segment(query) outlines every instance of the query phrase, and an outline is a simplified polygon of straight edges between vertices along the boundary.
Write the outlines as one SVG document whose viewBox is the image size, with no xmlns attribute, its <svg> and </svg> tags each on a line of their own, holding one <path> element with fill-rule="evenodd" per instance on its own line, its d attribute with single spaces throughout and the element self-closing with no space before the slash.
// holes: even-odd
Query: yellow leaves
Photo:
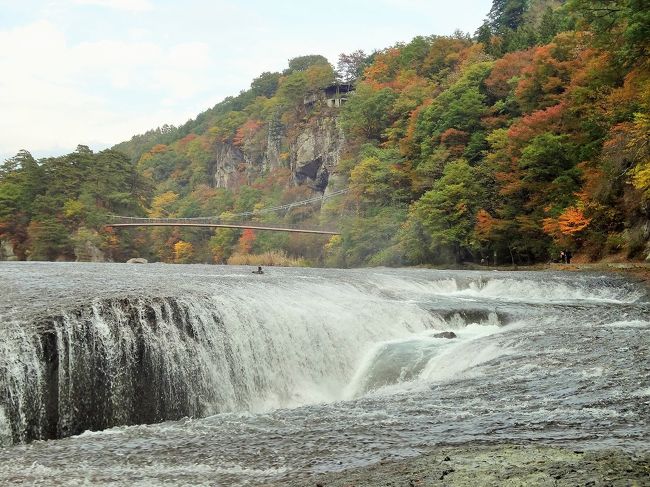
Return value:
<svg viewBox="0 0 650 487">
<path fill-rule="evenodd" d="M 77 200 L 67 200 L 64 204 L 63 209 L 65 217 L 69 219 L 72 219 L 83 216 L 85 211 L 85 205 L 81 201 Z"/>
<path fill-rule="evenodd" d="M 325 247 L 326 252 L 330 253 L 334 252 L 339 249 L 342 245 L 343 241 L 342 237 L 339 235 L 333 235 L 329 240 Z"/>
<path fill-rule="evenodd" d="M 643 192 L 645 198 L 650 199 L 650 158 L 637 166 L 634 170 L 632 179 L 634 187 L 642 192 Z"/>
<path fill-rule="evenodd" d="M 646 198 L 650 199 L 650 116 L 646 113 L 636 113 L 634 120 L 631 138 L 628 144 L 628 148 L 640 161 L 632 172 L 632 181 L 635 188 L 643 192 Z"/>
<path fill-rule="evenodd" d="M 173 248 L 174 256 L 174 261 L 177 263 L 188 263 L 192 260 L 194 253 L 194 249 L 191 243 L 180 240 L 174 244 Z"/>
<path fill-rule="evenodd" d="M 164 218 L 170 215 L 172 205 L 179 199 L 179 195 L 171 191 L 168 191 L 157 196 L 153 198 L 152 205 L 151 209 L 148 211 L 149 217 L 154 218 Z"/>
</svg>

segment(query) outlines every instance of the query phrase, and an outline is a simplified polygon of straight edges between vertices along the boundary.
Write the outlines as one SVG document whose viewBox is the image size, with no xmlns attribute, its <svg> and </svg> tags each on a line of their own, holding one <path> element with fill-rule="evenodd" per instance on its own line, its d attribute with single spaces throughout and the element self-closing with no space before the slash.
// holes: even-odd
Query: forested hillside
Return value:
<svg viewBox="0 0 650 487">
<path fill-rule="evenodd" d="M 368 55 L 360 51 L 341 55 L 336 71 L 323 56 L 310 55 L 292 59 L 285 71 L 260 74 L 247 90 L 216 105 L 181 127 L 163 126 L 96 154 L 81 145 L 75 153 L 36 161 L 25 150 L 0 167 L 0 256 L 22 259 L 123 260 L 136 255 L 167 262 L 248 262 L 248 257 L 268 253 L 265 258 L 331 266 L 447 264 L 486 259 L 500 263 L 548 262 L 566 248 L 590 261 L 611 255 L 642 260 L 650 251 L 650 9 L 646 0 L 495 0 L 484 24 L 472 35 L 418 37 Z M 219 216 L 226 221 L 241 213 L 281 205 L 346 188 L 350 191 L 322 204 L 257 215 L 258 221 L 337 226 L 343 235 L 332 237 L 225 229 L 213 231 L 166 228 L 106 231 L 103 226 L 109 213 L 157 217 Z M 354 92 L 342 92 L 352 82 Z"/>
</svg>

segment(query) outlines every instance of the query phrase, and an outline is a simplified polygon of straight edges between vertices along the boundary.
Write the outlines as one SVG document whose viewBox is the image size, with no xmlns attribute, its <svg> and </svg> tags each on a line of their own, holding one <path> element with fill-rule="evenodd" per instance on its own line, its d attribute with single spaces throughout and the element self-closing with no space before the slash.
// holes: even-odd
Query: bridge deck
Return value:
<svg viewBox="0 0 650 487">
<path fill-rule="evenodd" d="M 126 222 L 121 219 L 113 223 L 107 223 L 106 227 L 131 227 L 152 226 L 156 227 L 167 226 L 195 227 L 214 228 L 226 228 L 247 229 L 267 231 L 278 231 L 298 233 L 318 234 L 327 235 L 340 235 L 340 232 L 336 231 L 309 228 L 291 227 L 285 225 L 281 225 L 257 223 L 219 223 L 207 221 L 199 221 L 202 219 L 192 219 L 195 221 L 186 221 L 189 219 L 168 219 L 152 220 L 143 218 L 141 219 L 133 218 Z"/>
</svg>

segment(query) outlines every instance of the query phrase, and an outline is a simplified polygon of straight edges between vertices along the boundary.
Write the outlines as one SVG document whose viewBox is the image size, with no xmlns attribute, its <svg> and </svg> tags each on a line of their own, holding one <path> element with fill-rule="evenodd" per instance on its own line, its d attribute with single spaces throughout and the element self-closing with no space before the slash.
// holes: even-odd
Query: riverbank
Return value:
<svg viewBox="0 0 650 487">
<path fill-rule="evenodd" d="M 597 272 L 608 272 L 622 274 L 644 283 L 650 286 L 650 263 L 633 262 L 617 263 L 587 263 L 565 264 L 550 264 L 545 267 L 550 270 L 574 271 Z"/>
<path fill-rule="evenodd" d="M 623 275 L 637 282 L 650 286 L 650 263 L 640 262 L 610 262 L 582 263 L 578 262 L 570 264 L 557 263 L 524 265 L 514 265 L 490 266 L 468 263 L 466 263 L 457 269 L 474 270 L 522 271 L 555 271 L 578 272 L 603 273 L 610 273 Z"/>
<path fill-rule="evenodd" d="M 617 450 L 585 451 L 546 446 L 489 445 L 464 445 L 458 446 L 440 447 L 417 457 L 395 461 L 384 461 L 374 465 L 337 472 L 290 480 L 285 483 L 269 484 L 291 487 L 305 486 L 338 487 L 367 487 L 386 486 L 403 487 L 456 486 L 556 486 L 650 486 L 650 453 L 635 454 Z"/>
</svg>

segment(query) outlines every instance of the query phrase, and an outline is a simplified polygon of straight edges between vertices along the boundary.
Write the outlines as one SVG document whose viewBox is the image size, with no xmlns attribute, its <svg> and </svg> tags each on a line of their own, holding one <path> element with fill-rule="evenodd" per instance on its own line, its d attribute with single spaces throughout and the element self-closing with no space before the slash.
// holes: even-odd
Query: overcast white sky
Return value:
<svg viewBox="0 0 650 487">
<path fill-rule="evenodd" d="M 249 87 L 251 80 L 264 71 L 280 71 L 286 67 L 288 59 L 305 54 L 323 54 L 335 65 L 340 53 L 363 49 L 368 53 L 420 35 L 451 34 L 457 29 L 473 34 L 489 11 L 492 0 L 359 0 L 347 2 L 222 0 L 0 0 L 0 158 L 4 160 L 24 148 L 37 157 L 66 154 L 80 144 L 99 150 L 166 123 L 179 125 L 223 99 Z"/>
</svg>

